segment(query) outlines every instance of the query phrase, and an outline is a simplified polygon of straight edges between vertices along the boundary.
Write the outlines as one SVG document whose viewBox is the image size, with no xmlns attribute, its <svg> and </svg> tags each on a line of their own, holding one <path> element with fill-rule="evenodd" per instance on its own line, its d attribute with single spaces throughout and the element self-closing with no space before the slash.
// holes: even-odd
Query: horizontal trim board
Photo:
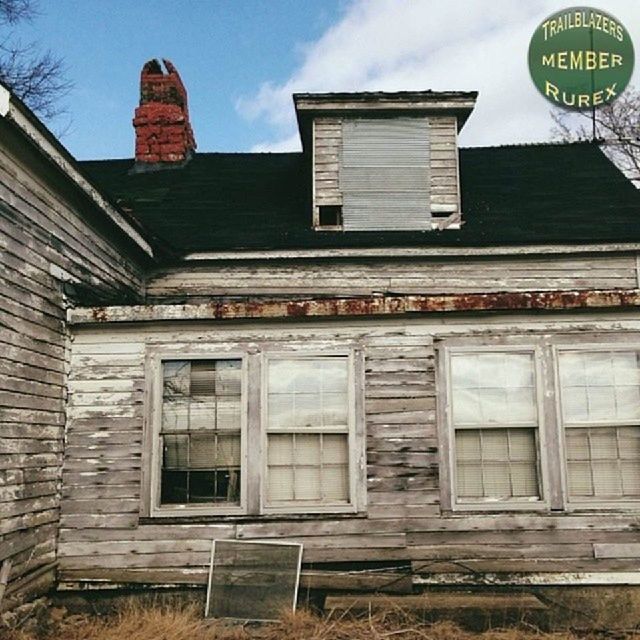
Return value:
<svg viewBox="0 0 640 640">
<path fill-rule="evenodd" d="M 640 571 L 636 572 L 614 572 L 524 573 L 520 574 L 508 573 L 484 573 L 470 574 L 462 573 L 419 575 L 413 577 L 413 585 L 457 585 L 461 584 L 476 585 L 547 585 L 551 586 L 588 585 L 640 585 Z"/>
<path fill-rule="evenodd" d="M 245 302 L 214 302 L 203 304 L 163 305 L 143 305 L 75 308 L 69 309 L 67 316 L 70 325 L 101 324 L 120 322 L 193 320 L 213 320 L 324 317 L 393 316 L 409 314 L 476 311 L 519 310 L 554 310 L 640 308 L 640 289 L 577 290 L 431 295 L 373 296 L 353 298 L 332 298 L 289 301 Z"/>
<path fill-rule="evenodd" d="M 322 249 L 301 249 L 248 251 L 246 250 L 199 252 L 188 253 L 182 258 L 182 262 L 199 261 L 240 260 L 258 260 L 320 258 L 381 257 L 420 257 L 471 256 L 520 255 L 543 255 L 636 252 L 640 252 L 640 243 L 606 243 L 602 244 L 556 245 L 535 245 L 468 247 L 450 247 L 444 246 L 422 247 L 348 248 Z"/>
</svg>

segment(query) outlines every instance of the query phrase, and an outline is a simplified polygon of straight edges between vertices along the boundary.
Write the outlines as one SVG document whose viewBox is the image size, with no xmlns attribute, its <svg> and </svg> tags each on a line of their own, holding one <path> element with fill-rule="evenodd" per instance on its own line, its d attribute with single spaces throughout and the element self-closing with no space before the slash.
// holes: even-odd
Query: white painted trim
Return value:
<svg viewBox="0 0 640 640">
<path fill-rule="evenodd" d="M 386 257 L 422 257 L 520 255 L 524 256 L 535 255 L 577 254 L 623 252 L 640 252 L 640 243 L 609 243 L 607 244 L 493 246 L 481 247 L 451 247 L 443 246 L 409 247 L 359 248 L 308 249 L 266 250 L 240 250 L 197 252 L 186 254 L 181 260 L 186 261 L 253 260 L 339 258 Z"/>
<path fill-rule="evenodd" d="M 462 584 L 485 585 L 547 585 L 551 586 L 572 585 L 640 585 L 640 571 L 636 572 L 589 572 L 573 573 L 529 573 L 525 574 L 503 573 L 448 573 L 413 576 L 413 585 L 451 585 Z"/>
<path fill-rule="evenodd" d="M 11 94 L 4 86 L 0 85 L 0 117 L 6 117 L 9 111 Z"/>
</svg>

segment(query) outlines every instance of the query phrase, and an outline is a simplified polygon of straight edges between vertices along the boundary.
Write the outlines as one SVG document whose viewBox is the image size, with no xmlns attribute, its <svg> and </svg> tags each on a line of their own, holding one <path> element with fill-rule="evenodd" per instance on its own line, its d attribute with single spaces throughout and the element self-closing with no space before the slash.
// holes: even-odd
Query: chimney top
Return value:
<svg viewBox="0 0 640 640">
<path fill-rule="evenodd" d="M 136 108 L 133 122 L 136 138 L 134 171 L 145 171 L 181 167 L 191 158 L 196 146 L 189 118 L 186 90 L 176 69 L 169 60 L 163 60 L 165 72 L 157 59 L 151 59 L 142 68 L 140 84 L 140 105 Z"/>
</svg>

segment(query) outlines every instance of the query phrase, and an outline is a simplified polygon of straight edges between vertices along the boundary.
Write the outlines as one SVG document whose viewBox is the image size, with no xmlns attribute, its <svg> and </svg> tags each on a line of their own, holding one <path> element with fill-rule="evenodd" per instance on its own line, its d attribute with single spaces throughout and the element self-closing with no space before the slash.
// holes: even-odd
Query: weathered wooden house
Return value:
<svg viewBox="0 0 640 640">
<path fill-rule="evenodd" d="M 302 153 L 195 153 L 184 89 L 174 68 L 148 63 L 142 73 L 141 105 L 136 112 L 136 159 L 76 162 L 18 100 L 0 89 L 0 205 L 2 281 L 0 376 L 0 561 L 12 561 L 7 597 L 35 593 L 57 583 L 65 587 L 204 583 L 212 538 L 292 540 L 304 543 L 305 584 L 321 588 L 350 584 L 348 570 L 387 569 L 410 575 L 414 584 L 459 583 L 619 584 L 640 582 L 640 194 L 594 144 L 554 144 L 458 149 L 456 136 L 473 109 L 476 93 L 432 92 L 306 94 L 294 96 L 303 148 Z M 385 573 L 357 574 L 358 585 L 381 586 Z"/>
</svg>

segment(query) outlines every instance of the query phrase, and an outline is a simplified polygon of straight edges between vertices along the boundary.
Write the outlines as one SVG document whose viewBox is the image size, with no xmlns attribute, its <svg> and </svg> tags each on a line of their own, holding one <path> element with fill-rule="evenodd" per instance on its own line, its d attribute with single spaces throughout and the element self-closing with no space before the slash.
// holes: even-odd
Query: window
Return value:
<svg viewBox="0 0 640 640">
<path fill-rule="evenodd" d="M 174 356 L 164 350 L 152 350 L 149 356 L 149 377 L 152 393 L 143 478 L 146 487 L 143 513 L 150 516 L 233 515 L 287 512 L 295 513 L 356 511 L 364 505 L 364 456 L 363 415 L 356 421 L 356 405 L 363 407 L 355 392 L 355 353 L 317 354 L 297 351 L 283 355 L 260 353 L 202 357 Z"/>
<path fill-rule="evenodd" d="M 341 205 L 320 205 L 317 207 L 318 213 L 318 228 L 325 228 L 334 230 L 342 228 L 342 209 Z"/>
<path fill-rule="evenodd" d="M 539 437 L 534 358 L 533 353 L 508 353 L 481 352 L 477 353 L 452 353 L 450 359 L 450 376 L 456 495 L 459 502 L 500 502 L 539 501 L 541 497 L 539 466 Z"/>
<path fill-rule="evenodd" d="M 349 410 L 348 359 L 344 357 L 323 358 L 273 359 L 268 360 L 267 383 L 267 505 L 278 506 L 301 504 L 322 505 L 348 505 L 350 500 L 349 475 Z"/>
<path fill-rule="evenodd" d="M 161 449 L 159 505 L 239 505 L 241 493 L 241 412 L 242 400 L 241 383 L 242 363 L 241 359 L 218 359 L 214 360 L 167 360 L 162 362 L 162 404 L 160 437 Z"/>
<path fill-rule="evenodd" d="M 577 501 L 592 500 L 640 499 L 640 353 L 635 351 L 604 351 L 577 350 L 558 352 L 561 416 L 564 432 L 567 480 L 569 499 Z"/>
<path fill-rule="evenodd" d="M 618 509 L 634 505 L 640 508 L 640 352 L 611 337 L 611 345 L 591 344 L 583 339 L 564 336 L 494 339 L 490 345 L 481 345 L 479 339 L 454 338 L 440 347 L 440 375 L 446 382 L 439 396 L 442 496 L 443 508 L 483 510 L 552 509 L 556 511 L 583 509 Z"/>
</svg>

